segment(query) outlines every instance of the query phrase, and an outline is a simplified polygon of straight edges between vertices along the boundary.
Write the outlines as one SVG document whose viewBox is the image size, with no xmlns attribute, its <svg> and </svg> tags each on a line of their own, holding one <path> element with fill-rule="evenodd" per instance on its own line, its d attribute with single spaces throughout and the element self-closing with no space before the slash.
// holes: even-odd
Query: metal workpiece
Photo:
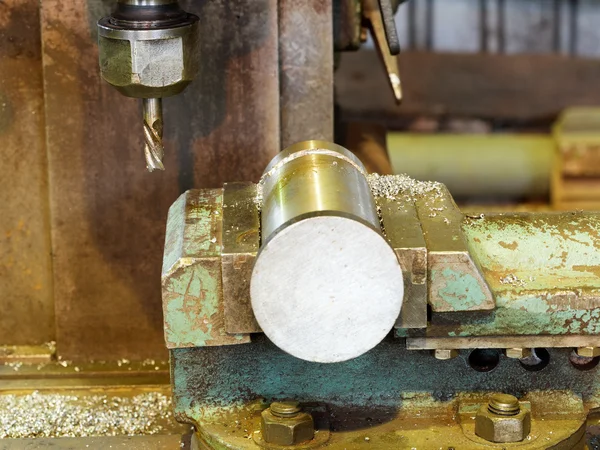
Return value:
<svg viewBox="0 0 600 450">
<path fill-rule="evenodd" d="M 394 326 L 402 305 L 404 287 L 402 271 L 395 253 L 382 234 L 374 201 L 362 164 L 347 150 L 334 144 L 318 141 L 307 141 L 290 147 L 275 157 L 268 166 L 260 182 L 262 244 L 253 269 L 250 288 L 252 307 L 256 318 L 263 331 L 277 346 L 296 357 L 310 361 L 329 363 L 352 359 L 368 351 L 380 342 Z"/>
<path fill-rule="evenodd" d="M 259 183 L 259 195 L 261 199 L 261 237 L 263 245 L 272 234 L 282 226 L 305 215 L 334 214 L 351 216 L 380 231 L 380 225 L 375 203 L 367 179 L 367 173 L 359 159 L 348 150 L 336 144 L 324 141 L 312 140 L 298 143 L 287 148 L 274 157 L 267 166 Z"/>
<path fill-rule="evenodd" d="M 125 96 L 143 99 L 143 129 L 145 141 L 144 151 L 147 167 L 150 172 L 156 169 L 164 170 L 163 157 L 162 131 L 163 127 L 161 98 L 181 93 L 195 77 L 199 71 L 198 17 L 182 10 L 177 1 L 163 0 L 124 0 L 118 2 L 111 16 L 100 19 L 98 23 L 98 37 L 100 68 L 103 79 L 113 86 Z"/>
</svg>

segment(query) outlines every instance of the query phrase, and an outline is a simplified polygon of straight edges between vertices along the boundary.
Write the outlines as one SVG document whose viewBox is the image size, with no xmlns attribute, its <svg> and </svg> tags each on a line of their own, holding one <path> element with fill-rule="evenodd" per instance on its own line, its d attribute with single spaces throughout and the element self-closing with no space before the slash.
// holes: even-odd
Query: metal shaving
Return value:
<svg viewBox="0 0 600 450">
<path fill-rule="evenodd" d="M 0 438 L 74 437 L 101 436 L 136 435 L 156 434 L 163 430 L 165 422 L 172 418 L 170 396 L 155 392 L 141 394 L 131 397 L 117 397 L 101 395 L 81 396 L 54 394 L 43 394 L 36 391 L 28 395 L 0 395 Z"/>
<path fill-rule="evenodd" d="M 516 276 L 514 274 L 510 274 L 505 277 L 499 280 L 501 284 L 506 285 L 510 285 L 514 287 L 522 287 L 526 285 L 525 281 L 520 279 Z"/>
<path fill-rule="evenodd" d="M 389 175 L 369 174 L 367 179 L 372 191 L 374 197 L 383 197 L 394 200 L 398 194 L 410 196 L 412 200 L 416 200 L 417 198 L 429 193 L 433 193 L 435 197 L 442 197 L 442 184 L 438 182 L 427 182 L 415 180 L 405 174 L 397 175 Z"/>
</svg>

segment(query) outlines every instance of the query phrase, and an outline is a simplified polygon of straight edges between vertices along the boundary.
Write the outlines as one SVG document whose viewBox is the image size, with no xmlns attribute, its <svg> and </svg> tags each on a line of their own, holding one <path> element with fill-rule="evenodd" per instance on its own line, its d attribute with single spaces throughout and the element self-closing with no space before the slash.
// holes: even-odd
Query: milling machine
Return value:
<svg viewBox="0 0 600 450">
<path fill-rule="evenodd" d="M 579 212 L 464 215 L 442 184 L 415 181 L 407 177 L 369 175 L 354 154 L 333 143 L 332 130 L 301 138 L 292 133 L 281 138 L 283 150 L 267 166 L 259 182 L 232 182 L 218 188 L 186 191 L 169 211 L 162 277 L 165 340 L 170 352 L 172 386 L 177 419 L 196 425 L 195 444 L 198 448 L 266 449 L 351 448 L 585 448 L 586 420 L 600 405 L 600 381 L 594 369 L 600 359 L 599 214 Z M 194 35 L 195 18 L 183 12 L 173 0 L 121 0 L 114 16 L 99 21 L 102 76 L 126 95 L 144 98 L 145 151 L 148 169 L 162 168 L 160 98 L 182 91 L 200 62 L 211 58 L 197 53 Z M 349 42 L 360 41 L 361 29 L 370 28 L 381 51 L 396 98 L 401 95 L 396 61 L 390 2 L 381 0 L 378 6 L 369 1 L 335 3 L 357 6 L 349 13 L 355 32 Z"/>
</svg>

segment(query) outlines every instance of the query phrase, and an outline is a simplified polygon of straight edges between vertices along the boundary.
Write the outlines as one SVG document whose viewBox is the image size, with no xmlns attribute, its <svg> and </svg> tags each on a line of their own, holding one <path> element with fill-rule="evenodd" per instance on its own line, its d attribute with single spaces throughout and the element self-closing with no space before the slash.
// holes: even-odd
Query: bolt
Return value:
<svg viewBox="0 0 600 450">
<path fill-rule="evenodd" d="M 517 398 L 511 395 L 503 394 L 494 394 L 490 399 L 487 405 L 483 405 L 479 410 L 476 416 L 475 429 L 475 434 L 480 437 L 488 441 L 497 443 L 514 442 L 518 442 L 524 440 L 530 432 L 531 426 L 531 419 L 529 409 L 522 409 Z"/>
<path fill-rule="evenodd" d="M 582 357 L 593 358 L 600 356 L 600 347 L 586 346 L 588 347 L 581 347 L 577 348 L 577 355 Z"/>
<path fill-rule="evenodd" d="M 529 348 L 507 348 L 505 351 L 507 357 L 513 359 L 523 359 L 532 356 L 532 350 Z"/>
<path fill-rule="evenodd" d="M 265 442 L 282 446 L 295 445 L 307 441 L 312 440 L 314 436 L 314 422 L 310 413 L 303 412 L 298 402 L 292 401 L 286 401 L 284 402 L 273 402 L 270 407 L 261 413 L 261 426 L 262 436 Z"/>
<path fill-rule="evenodd" d="M 273 402 L 270 407 L 271 413 L 277 417 L 286 418 L 296 417 L 301 411 L 299 404 L 299 402 L 293 401 L 287 401 L 285 402 Z"/>
<path fill-rule="evenodd" d="M 455 349 L 435 349 L 434 354 L 435 358 L 439 360 L 449 360 L 454 358 L 458 356 L 459 352 Z"/>
<path fill-rule="evenodd" d="M 495 394 L 490 398 L 488 405 L 488 410 L 493 413 L 498 415 L 507 416 L 513 416 L 518 414 L 520 410 L 519 402 L 517 398 L 511 395 L 505 394 Z"/>
</svg>

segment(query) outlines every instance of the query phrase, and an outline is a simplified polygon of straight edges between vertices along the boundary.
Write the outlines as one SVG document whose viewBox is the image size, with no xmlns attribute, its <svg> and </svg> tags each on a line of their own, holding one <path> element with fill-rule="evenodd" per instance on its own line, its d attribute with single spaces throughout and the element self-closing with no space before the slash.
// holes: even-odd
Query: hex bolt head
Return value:
<svg viewBox="0 0 600 450">
<path fill-rule="evenodd" d="M 435 358 L 439 360 L 449 360 L 454 358 L 458 356 L 459 352 L 455 349 L 435 349 L 434 354 Z"/>
<path fill-rule="evenodd" d="M 529 410 L 522 409 L 517 398 L 511 395 L 503 394 L 494 394 L 490 399 L 488 404 L 481 406 L 476 416 L 475 429 L 475 434 L 480 437 L 491 442 L 500 443 L 519 442 L 523 440 L 529 435 L 531 427 L 531 419 Z"/>
<path fill-rule="evenodd" d="M 261 413 L 261 425 L 262 437 L 266 443 L 285 446 L 294 445 L 314 439 L 314 422 L 312 416 L 308 413 L 302 411 L 298 402 L 274 402 L 270 407 Z"/>
<path fill-rule="evenodd" d="M 577 348 L 577 355 L 581 357 L 594 358 L 600 356 L 600 347 L 595 347 L 589 346 L 587 347 L 581 347 Z"/>
<path fill-rule="evenodd" d="M 532 355 L 532 351 L 531 348 L 506 348 L 505 353 L 508 358 L 515 359 L 522 359 L 530 357 Z"/>
</svg>

